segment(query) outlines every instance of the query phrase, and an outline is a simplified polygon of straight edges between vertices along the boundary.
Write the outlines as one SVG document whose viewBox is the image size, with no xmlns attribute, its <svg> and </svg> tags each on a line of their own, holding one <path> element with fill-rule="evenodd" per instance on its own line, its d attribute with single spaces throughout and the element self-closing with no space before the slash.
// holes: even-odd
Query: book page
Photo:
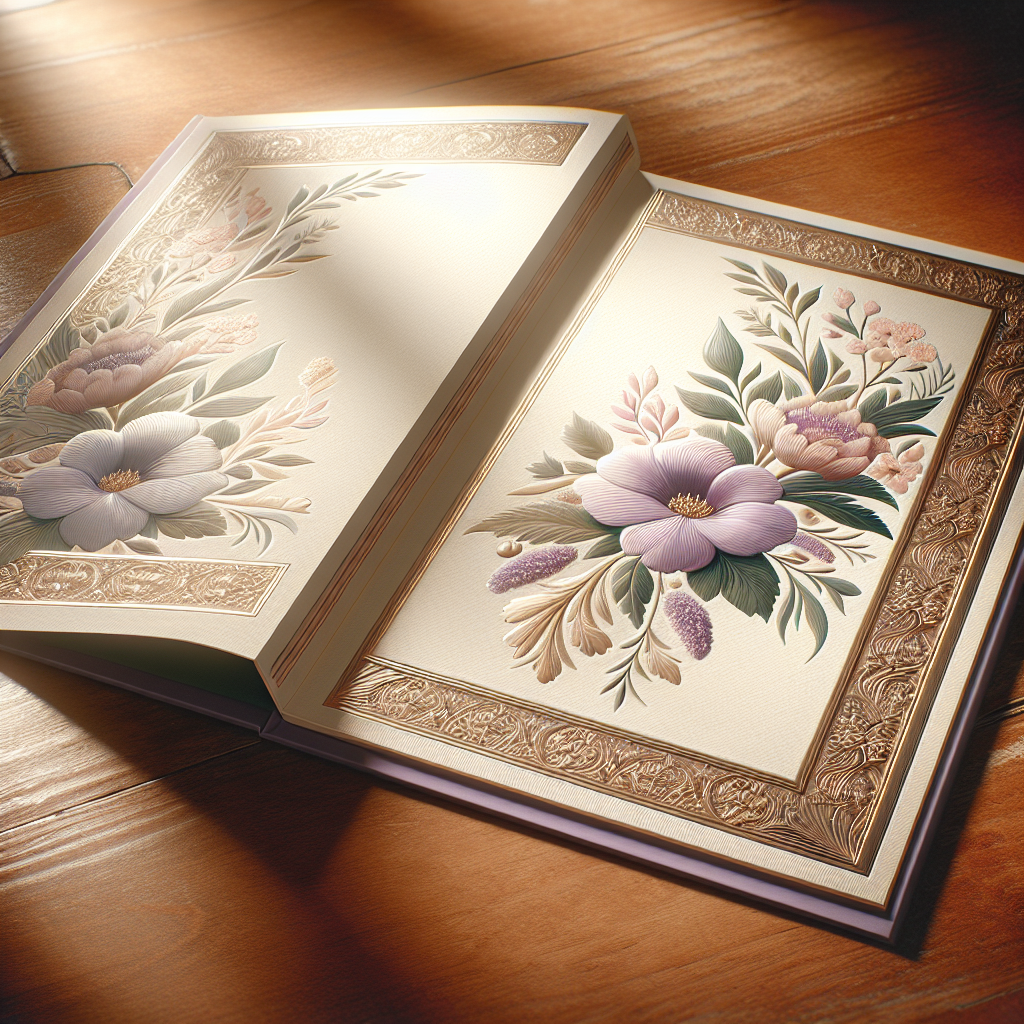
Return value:
<svg viewBox="0 0 1024 1024">
<path fill-rule="evenodd" d="M 294 719 L 632 827 L 884 904 L 906 836 L 966 675 L 944 670 L 951 656 L 963 665 L 959 629 L 969 616 L 974 638 L 990 614 L 1021 517 L 1017 509 L 985 567 L 1018 472 L 1017 441 L 1002 418 L 1013 351 L 999 343 L 1000 311 L 1020 301 L 1018 280 L 1011 274 L 864 238 L 862 226 L 819 225 L 763 214 L 664 181 L 565 332 L 553 338 L 547 363 L 364 648 L 315 710 L 310 699 L 293 707 Z M 894 802 L 900 801 L 899 826 L 887 831 Z M 916 789 L 903 800 L 907 767 Z"/>
<path fill-rule="evenodd" d="M 591 112 L 519 108 L 397 111 L 200 120 L 11 341 L 0 365 L 5 384 L 0 407 L 0 599 L 8 628 L 114 632 L 191 640 L 254 658 L 290 613 L 301 618 L 479 359 L 513 335 L 523 308 L 543 295 L 545 262 L 611 157 L 635 159 L 623 118 Z"/>
</svg>

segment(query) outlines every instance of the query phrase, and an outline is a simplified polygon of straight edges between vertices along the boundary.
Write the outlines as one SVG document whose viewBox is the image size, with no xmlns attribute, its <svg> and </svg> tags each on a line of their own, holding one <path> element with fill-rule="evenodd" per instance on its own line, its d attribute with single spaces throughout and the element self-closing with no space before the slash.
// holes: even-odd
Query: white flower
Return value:
<svg viewBox="0 0 1024 1024">
<path fill-rule="evenodd" d="M 213 440 L 200 434 L 200 421 L 184 414 L 164 412 L 141 417 L 119 431 L 93 430 L 77 435 L 61 449 L 60 466 L 38 469 L 23 481 L 18 491 L 25 513 L 39 520 L 60 520 L 59 533 L 67 544 L 94 552 L 117 540 L 132 539 L 146 527 L 152 514 L 172 515 L 186 510 L 229 483 L 227 476 L 219 471 L 223 459 Z"/>
</svg>

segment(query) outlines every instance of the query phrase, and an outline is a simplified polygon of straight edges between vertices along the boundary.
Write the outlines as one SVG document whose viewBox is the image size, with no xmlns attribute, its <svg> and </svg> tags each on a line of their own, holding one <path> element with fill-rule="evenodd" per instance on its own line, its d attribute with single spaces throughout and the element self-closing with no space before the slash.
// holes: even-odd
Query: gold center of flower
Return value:
<svg viewBox="0 0 1024 1024">
<path fill-rule="evenodd" d="M 704 518 L 714 513 L 717 510 L 704 499 L 687 493 L 686 495 L 678 494 L 668 502 L 668 508 L 672 511 L 687 518 L 696 519 Z"/>
<path fill-rule="evenodd" d="M 140 483 L 140 477 L 138 472 L 134 470 L 126 470 L 122 469 L 104 476 L 98 483 L 99 488 L 108 492 L 120 492 Z"/>
</svg>

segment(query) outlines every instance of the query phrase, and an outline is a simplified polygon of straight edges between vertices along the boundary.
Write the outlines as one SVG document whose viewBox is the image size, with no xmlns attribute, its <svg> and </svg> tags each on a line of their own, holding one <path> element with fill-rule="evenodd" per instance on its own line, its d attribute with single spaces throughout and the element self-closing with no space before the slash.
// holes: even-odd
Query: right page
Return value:
<svg viewBox="0 0 1024 1024">
<path fill-rule="evenodd" d="M 601 273 L 439 533 L 395 597 L 362 655 L 333 687 L 311 724 L 646 834 L 686 845 L 878 907 L 885 905 L 1020 530 L 1020 503 L 1009 500 L 1018 475 L 1019 358 L 1012 339 L 1023 301 L 1019 276 L 842 230 L 757 211 L 679 183 L 651 178 L 651 198 Z"/>
</svg>

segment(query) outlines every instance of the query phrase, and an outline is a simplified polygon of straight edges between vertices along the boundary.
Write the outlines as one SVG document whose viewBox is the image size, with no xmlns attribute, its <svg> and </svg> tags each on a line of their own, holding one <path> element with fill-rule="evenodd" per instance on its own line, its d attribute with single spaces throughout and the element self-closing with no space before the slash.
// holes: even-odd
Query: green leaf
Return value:
<svg viewBox="0 0 1024 1024">
<path fill-rule="evenodd" d="M 234 396 L 215 399 L 203 402 L 196 406 L 188 408 L 189 413 L 194 416 L 204 418 L 230 418 L 245 415 L 254 411 L 270 401 L 273 396 L 255 397 Z"/>
<path fill-rule="evenodd" d="M 785 644 L 786 640 L 786 630 L 794 611 L 796 598 L 796 589 L 791 580 L 789 592 L 786 600 L 780 608 L 777 617 L 777 626 L 780 637 Z"/>
<path fill-rule="evenodd" d="M 803 392 L 802 387 L 787 374 L 783 374 L 783 389 L 784 395 L 787 400 L 800 396 Z"/>
<path fill-rule="evenodd" d="M 783 387 L 781 372 L 777 371 L 772 375 L 766 378 L 750 389 L 746 397 L 746 403 L 747 409 L 753 401 L 761 399 L 773 405 L 782 396 Z"/>
<path fill-rule="evenodd" d="M 754 369 L 744 376 L 739 385 L 741 393 L 752 381 L 756 379 L 761 372 L 762 364 L 759 362 Z"/>
<path fill-rule="evenodd" d="M 596 541 L 586 552 L 582 557 L 585 559 L 608 556 L 617 553 L 621 551 L 620 538 L 620 530 L 617 529 L 614 533 L 610 533 Z"/>
<path fill-rule="evenodd" d="M 804 370 L 803 364 L 795 353 L 777 346 L 757 343 L 760 348 L 770 353 L 798 372 L 803 374 Z"/>
<path fill-rule="evenodd" d="M 240 436 L 240 429 L 238 425 L 228 420 L 220 420 L 209 425 L 202 430 L 202 434 L 212 439 L 219 449 L 224 449 L 237 442 Z"/>
<path fill-rule="evenodd" d="M 806 621 L 812 630 L 816 643 L 815 649 L 807 660 L 812 660 L 821 649 L 827 637 L 828 631 L 828 621 L 826 612 L 817 597 L 812 594 L 809 590 L 800 583 L 796 582 L 797 587 L 803 597 Z"/>
<path fill-rule="evenodd" d="M 618 534 L 619 530 L 597 522 L 581 506 L 552 501 L 545 501 L 525 505 L 499 513 L 486 519 L 465 531 L 466 533 L 489 532 L 498 537 L 508 537 L 521 542 L 542 543 L 575 543 L 586 540 L 600 538 L 610 533 Z"/>
<path fill-rule="evenodd" d="M 872 413 L 870 419 L 861 408 L 861 416 L 864 421 L 873 423 L 879 428 L 896 424 L 912 423 L 920 419 L 937 406 L 943 400 L 940 395 L 923 399 L 897 402 Z"/>
<path fill-rule="evenodd" d="M 563 428 L 561 438 L 569 447 L 585 458 L 596 460 L 610 453 L 615 446 L 610 433 L 595 422 L 585 419 L 573 411 L 572 422 Z"/>
<path fill-rule="evenodd" d="M 233 272 L 226 277 L 192 289 L 171 303 L 163 316 L 161 324 L 161 333 L 171 326 L 181 320 L 194 315 L 194 311 L 206 301 L 219 293 L 235 280 L 241 270 Z"/>
<path fill-rule="evenodd" d="M 838 385 L 826 389 L 817 396 L 819 401 L 838 401 L 846 399 L 855 393 L 858 389 L 858 385 Z"/>
<path fill-rule="evenodd" d="M 777 290 L 780 294 L 784 294 L 787 288 L 788 284 L 786 277 L 778 269 L 767 263 L 761 263 L 765 273 L 771 283 Z"/>
<path fill-rule="evenodd" d="M 747 273 L 756 275 L 756 272 L 754 268 L 748 264 L 738 260 L 733 259 L 726 257 L 722 257 L 728 262 L 742 271 Z"/>
<path fill-rule="evenodd" d="M 853 584 L 840 578 L 821 576 L 817 580 L 826 590 L 838 609 L 845 614 L 844 604 L 842 598 L 861 595 L 861 590 Z"/>
<path fill-rule="evenodd" d="M 728 384 L 716 378 L 706 375 L 688 371 L 690 376 L 699 383 L 732 397 L 733 393 Z"/>
<path fill-rule="evenodd" d="M 571 474 L 578 474 L 582 475 L 596 472 L 596 467 L 590 463 L 581 462 L 574 460 L 566 460 L 565 465 L 565 470 Z"/>
<path fill-rule="evenodd" d="M 756 614 L 768 621 L 780 591 L 778 576 L 768 559 L 762 554 L 749 557 L 731 556 L 719 550 L 710 564 L 702 569 L 687 574 L 688 584 L 697 596 L 706 602 L 719 594 L 749 617 Z"/>
<path fill-rule="evenodd" d="M 887 526 L 880 520 L 876 514 L 841 494 L 830 495 L 820 494 L 808 495 L 804 494 L 796 498 L 785 499 L 796 501 L 834 521 L 839 524 L 874 533 L 890 539 L 892 536 Z"/>
<path fill-rule="evenodd" d="M 250 385 L 268 373 L 273 365 L 277 354 L 284 342 L 279 342 L 249 355 L 235 363 L 219 376 L 206 393 L 207 399 Z"/>
<path fill-rule="evenodd" d="M 715 440 L 729 448 L 736 460 L 737 464 L 751 464 L 754 460 L 754 454 L 752 446 L 747 436 L 730 423 L 724 428 L 716 424 L 705 424 L 695 428 L 696 432 L 702 436 Z"/>
<path fill-rule="evenodd" d="M 797 304 L 795 310 L 795 315 L 797 319 L 808 309 L 817 302 L 820 296 L 821 286 L 811 291 L 804 293 Z"/>
<path fill-rule="evenodd" d="M 736 383 L 742 368 L 743 358 L 742 348 L 726 326 L 721 318 L 718 318 L 716 328 L 705 344 L 703 351 L 704 361 L 715 371 L 727 377 Z"/>
<path fill-rule="evenodd" d="M 207 536 L 224 536 L 227 531 L 227 521 L 218 508 L 206 502 L 201 502 L 184 511 L 173 515 L 155 515 L 151 517 L 160 533 L 175 539 L 197 538 Z"/>
<path fill-rule="evenodd" d="M 785 477 L 781 480 L 785 498 L 800 501 L 803 495 L 811 494 L 815 495 L 833 493 L 840 493 L 869 498 L 883 502 L 894 508 L 898 508 L 897 501 L 887 489 L 878 481 L 863 474 L 837 481 L 830 481 L 815 473 L 806 472 Z"/>
<path fill-rule="evenodd" d="M 16 560 L 32 550 L 68 551 L 70 546 L 64 541 L 59 532 L 60 519 L 44 520 L 37 519 L 22 511 L 16 511 L 0 516 L 0 567 Z"/>
<path fill-rule="evenodd" d="M 799 293 L 799 284 L 795 282 L 790 285 L 790 286 L 785 295 L 786 304 L 791 305 Z"/>
<path fill-rule="evenodd" d="M 186 371 L 171 374 L 159 380 L 133 399 L 121 407 L 116 420 L 119 429 L 133 420 L 156 411 L 176 410 L 185 400 L 184 392 L 191 386 L 196 374 Z M 167 399 L 175 399 L 169 406 Z M 163 408 L 157 409 L 158 404 Z"/>
<path fill-rule="evenodd" d="M 785 342 L 791 344 L 792 342 L 792 335 L 786 326 L 780 323 L 778 327 L 778 336 Z"/>
<path fill-rule="evenodd" d="M 643 623 L 647 605 L 653 596 L 654 582 L 649 570 L 638 557 L 625 559 L 614 566 L 611 575 L 611 583 L 613 596 L 623 613 L 628 616 L 634 627 L 639 628 Z"/>
<path fill-rule="evenodd" d="M 934 431 L 922 426 L 914 424 L 894 424 L 879 428 L 878 432 L 880 436 L 887 438 L 892 438 L 911 435 L 917 435 L 936 436 Z"/>
<path fill-rule="evenodd" d="M 566 474 L 561 462 L 549 455 L 546 451 L 542 453 L 542 458 L 526 467 L 527 471 L 536 478 L 541 479 L 552 479 Z"/>
<path fill-rule="evenodd" d="M 685 391 L 677 387 L 676 389 L 683 404 L 692 412 L 699 416 L 709 419 L 730 421 L 739 425 L 743 425 L 743 420 L 739 411 L 733 403 L 717 396 Z"/>
<path fill-rule="evenodd" d="M 810 364 L 810 382 L 815 395 L 823 388 L 828 375 L 828 362 L 823 345 L 819 340 L 813 352 Z"/>
</svg>

